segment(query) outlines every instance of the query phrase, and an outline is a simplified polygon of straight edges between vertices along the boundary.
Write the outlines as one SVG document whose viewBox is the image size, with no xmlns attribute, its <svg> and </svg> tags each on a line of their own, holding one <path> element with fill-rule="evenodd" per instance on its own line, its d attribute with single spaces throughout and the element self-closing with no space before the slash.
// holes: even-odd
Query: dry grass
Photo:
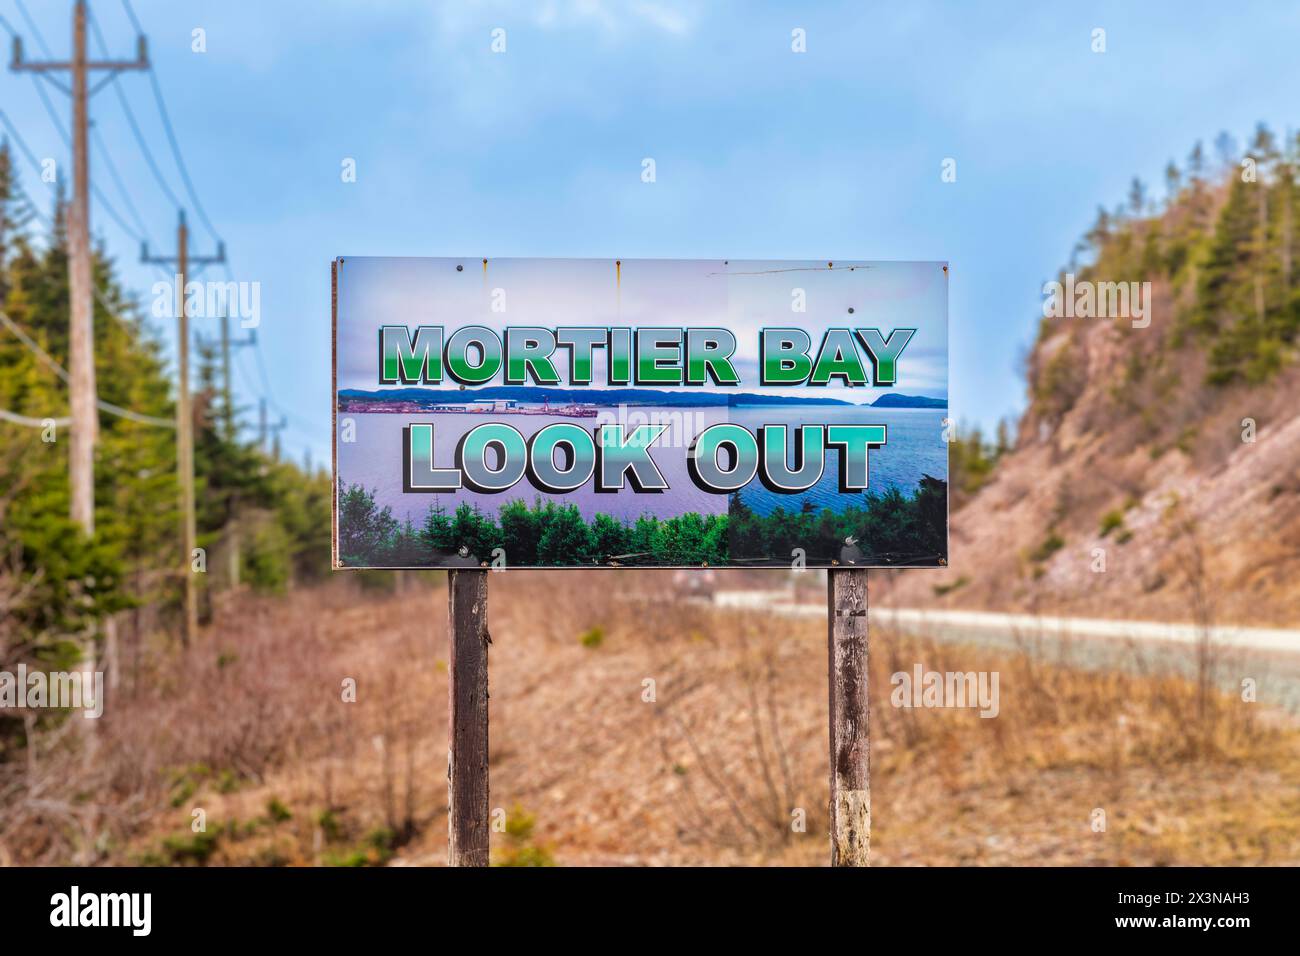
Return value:
<svg viewBox="0 0 1300 956">
<path fill-rule="evenodd" d="M 437 576 L 413 576 L 402 593 L 362 593 L 354 577 L 279 601 L 244 600 L 222 608 L 198 649 L 184 657 L 153 647 L 141 655 L 148 664 L 111 702 L 88 754 L 80 735 L 53 729 L 41 735 L 31 764 L 6 766 L 0 782 L 0 859 L 15 862 L 340 864 L 444 862 L 446 846 L 446 587 Z M 492 577 L 492 807 L 502 809 L 511 832 L 492 836 L 497 860 L 570 864 L 823 864 L 826 860 L 826 636 L 820 621 L 731 612 L 675 600 L 667 574 L 512 573 Z M 1254 705 L 1215 695 L 1204 718 L 1195 683 L 1170 676 L 1088 673 L 1048 661 L 1031 646 L 1012 652 L 933 644 L 876 631 L 872 636 L 873 860 L 878 864 L 1296 864 L 1300 857 L 1300 733 L 1289 720 L 1261 718 Z M 919 663 L 931 671 L 999 671 L 1002 710 L 995 720 L 956 710 L 902 710 L 891 707 L 889 675 Z M 206 812 L 207 833 L 190 830 L 194 809 Z M 356 681 L 356 702 L 342 700 L 347 679 Z M 1091 826 L 1096 809 L 1106 812 L 1104 833 Z"/>
</svg>

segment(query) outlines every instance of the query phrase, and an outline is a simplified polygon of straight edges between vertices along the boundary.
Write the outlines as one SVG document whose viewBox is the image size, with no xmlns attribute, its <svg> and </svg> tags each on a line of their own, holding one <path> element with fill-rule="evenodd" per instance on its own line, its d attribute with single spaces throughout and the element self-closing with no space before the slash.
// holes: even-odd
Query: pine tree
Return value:
<svg viewBox="0 0 1300 956">
<path fill-rule="evenodd" d="M 25 241 L 24 230 L 32 217 L 21 189 L 14 166 L 12 152 L 7 139 L 0 139 L 0 308 L 6 303 L 9 287 L 7 269 L 16 242 Z"/>
<path fill-rule="evenodd" d="M 1137 217 L 1143 215 L 1146 199 L 1146 187 L 1139 177 L 1134 176 L 1131 181 L 1128 197 L 1129 211 L 1132 216 Z"/>
<path fill-rule="evenodd" d="M 1236 167 L 1237 163 L 1237 143 L 1234 137 L 1226 131 L 1220 131 L 1214 142 L 1215 150 L 1220 164 L 1221 170 L 1225 172 Z"/>
<path fill-rule="evenodd" d="M 1165 168 L 1166 198 L 1166 204 L 1171 205 L 1177 201 L 1181 190 L 1181 173 L 1175 162 L 1171 159 Z"/>
</svg>

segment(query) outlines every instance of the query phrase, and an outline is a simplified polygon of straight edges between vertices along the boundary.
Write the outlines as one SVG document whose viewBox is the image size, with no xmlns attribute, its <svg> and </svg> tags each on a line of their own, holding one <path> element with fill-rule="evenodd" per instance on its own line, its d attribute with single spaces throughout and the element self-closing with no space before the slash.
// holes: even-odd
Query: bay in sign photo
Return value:
<svg viewBox="0 0 1300 956">
<path fill-rule="evenodd" d="M 345 568 L 526 567 L 935 567 L 947 559 L 947 265 L 935 262 L 392 258 L 342 257 L 334 262 L 335 436 L 335 567 Z"/>
</svg>

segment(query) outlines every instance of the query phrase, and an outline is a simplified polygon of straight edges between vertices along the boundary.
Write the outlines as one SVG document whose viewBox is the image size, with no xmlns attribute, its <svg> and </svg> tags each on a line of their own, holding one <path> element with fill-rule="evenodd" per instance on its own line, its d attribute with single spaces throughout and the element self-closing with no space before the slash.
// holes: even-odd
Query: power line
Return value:
<svg viewBox="0 0 1300 956">
<path fill-rule="evenodd" d="M 15 183 L 14 187 L 22 197 L 27 207 L 32 213 L 49 227 L 52 231 L 54 227 L 54 221 L 33 202 L 29 194 Z"/>
<path fill-rule="evenodd" d="M 139 235 L 141 240 L 148 238 L 148 233 L 137 208 L 134 203 L 100 134 L 97 126 L 92 125 L 91 130 L 92 136 L 99 148 L 99 153 L 116 185 L 121 196 L 138 229 Z"/>
<path fill-rule="evenodd" d="M 11 223 L 16 232 L 21 232 L 25 236 L 25 228 L 33 217 L 41 219 L 52 227 L 52 221 L 32 202 L 31 198 L 15 179 L 11 184 L 14 194 L 15 207 L 17 214 L 12 218 Z M 4 142 L 7 146 L 7 137 Z"/>
<path fill-rule="evenodd" d="M 31 202 L 31 195 L 16 182 L 13 182 L 9 185 L 22 197 L 22 201 L 35 217 L 41 221 L 51 229 L 55 228 L 55 222 L 33 202 Z"/>
<path fill-rule="evenodd" d="M 137 33 L 142 34 L 145 32 L 142 27 L 131 6 L 129 0 L 123 0 L 123 6 L 128 17 Z"/>
<path fill-rule="evenodd" d="M 4 325 L 57 374 L 63 381 L 68 382 L 68 372 L 4 313 L 0 311 L 0 324 Z M 98 399 L 98 407 L 105 412 L 148 424 L 174 428 L 174 423 L 169 420 L 143 415 Z M 40 174 L 40 163 L 18 130 L 4 111 L 0 109 L 0 122 L 16 141 L 20 150 Z M 95 299 L 108 316 L 122 323 L 127 322 L 119 311 L 111 304 L 100 287 L 94 284 L 92 288 Z M 29 209 L 51 228 L 55 223 L 31 199 L 21 185 L 15 183 L 14 187 L 26 202 Z"/>
<path fill-rule="evenodd" d="M 70 374 L 15 322 L 4 311 L 0 311 L 0 322 L 13 334 L 63 381 L 69 384 Z M 171 428 L 175 428 L 175 424 L 171 420 L 145 415 L 99 399 L 97 405 L 99 409 L 110 414 L 145 424 Z"/>
<path fill-rule="evenodd" d="M 301 419 L 278 402 L 274 394 L 260 347 L 254 349 L 258 375 L 262 384 L 260 390 L 246 371 L 238 353 L 235 363 L 243 383 L 248 391 L 265 398 L 267 404 L 282 416 L 302 428 L 313 430 L 318 426 Z M 232 282 L 236 281 L 228 261 L 223 263 L 227 279 Z"/>
<path fill-rule="evenodd" d="M 69 134 L 62 124 L 53 105 L 49 99 L 48 94 L 41 82 L 41 77 L 34 73 L 32 80 L 38 95 L 53 125 L 66 146 L 71 147 L 71 142 Z"/>
<path fill-rule="evenodd" d="M 11 319 L 0 311 L 0 323 L 5 325 L 28 347 L 56 372 L 64 381 L 68 381 L 68 372 L 39 346 Z M 153 419 L 109 402 L 99 401 L 99 407 L 113 415 L 120 415 L 149 424 L 174 428 L 172 421 L 164 419 Z M 108 299 L 99 285 L 91 285 L 96 301 L 109 318 L 126 325 L 128 320 Z M 14 181 L 13 188 L 36 216 L 52 229 L 55 224 L 31 199 L 31 195 L 18 183 Z M 4 111 L 0 111 L 0 118 L 13 134 L 17 134 Z M 18 136 L 18 146 L 26 149 L 26 145 Z"/>
<path fill-rule="evenodd" d="M 43 54 L 50 59 L 50 51 L 39 28 L 28 11 L 23 0 L 14 0 L 20 14 L 32 32 L 42 50 Z"/>
<path fill-rule="evenodd" d="M 92 183 L 91 188 L 92 193 L 108 216 L 136 243 L 145 241 L 146 231 L 141 223 L 139 230 L 130 226 L 98 187 Z M 34 86 L 48 117 L 66 146 L 71 148 L 71 139 L 49 97 L 46 89 L 41 83 L 41 79 L 48 79 L 42 72 L 32 76 Z M 120 179 L 101 141 L 101 150 L 112 175 L 125 195 Z M 38 33 L 38 44 L 48 53 L 48 48 Z M 138 211 L 134 216 L 139 221 Z M 97 134 L 92 126 L 92 133 Z M 131 200 L 127 197 L 128 205 Z"/>
<path fill-rule="evenodd" d="M 122 86 L 115 73 L 108 81 L 113 87 L 134 138 L 156 182 L 167 199 L 177 208 L 182 208 L 183 204 L 166 180 L 142 132 Z M 100 26 L 92 11 L 87 9 L 87 20 L 96 43 L 102 55 L 107 56 L 107 46 Z M 137 242 L 146 242 L 148 238 L 148 231 L 141 222 L 141 236 L 135 237 Z M 111 160 L 109 160 L 110 173 L 117 179 Z M 139 21 L 132 13 L 131 22 L 138 27 Z M 105 150 L 105 159 L 109 158 Z M 127 197 L 128 205 L 131 200 Z"/>
<path fill-rule="evenodd" d="M 68 381 L 68 373 L 54 358 L 47 353 L 4 313 L 0 311 L 0 324 L 4 325 L 30 349 L 64 381 Z M 113 404 L 97 398 L 97 405 L 102 411 L 146 424 L 175 428 L 175 424 L 171 420 L 152 417 Z M 116 307 L 110 303 L 102 289 L 96 285 L 92 287 L 95 300 L 109 317 L 123 324 L 128 321 Z M 30 210 L 49 226 L 53 228 L 53 221 L 33 203 L 29 195 L 18 185 L 13 184 Z M 0 110 L 0 118 L 8 126 L 7 119 Z"/>
<path fill-rule="evenodd" d="M 183 205 L 166 181 L 140 129 L 135 116 L 120 84 L 114 82 L 113 86 L 134 137 L 157 184 L 173 206 L 179 208 Z"/>
<path fill-rule="evenodd" d="M 91 183 L 92 193 L 103 209 L 129 237 L 138 243 L 144 241 L 143 228 L 139 231 L 129 226 L 96 184 Z M 45 88 L 40 83 L 41 74 L 34 74 L 33 82 L 46 112 L 66 147 L 71 147 L 71 138 L 62 124 Z M 117 179 L 117 175 L 106 152 L 102 150 L 112 175 Z"/>
<path fill-rule="evenodd" d="M 148 74 L 169 143 L 187 193 L 200 219 L 214 241 L 221 241 L 220 235 L 216 231 L 198 197 L 183 160 L 175 134 L 162 97 L 161 88 L 154 69 L 150 69 Z"/>
<path fill-rule="evenodd" d="M 125 222 L 123 218 L 107 200 L 100 189 L 92 184 L 91 190 L 100 205 L 127 235 L 137 243 L 144 242 L 146 238 Z"/>
<path fill-rule="evenodd" d="M 68 382 L 68 371 L 61 365 L 4 312 L 0 312 L 0 322 L 58 376 Z M 99 399 L 96 403 L 102 412 L 150 425 L 158 425 L 163 428 L 176 428 L 172 420 L 155 418 Z M 0 121 L 18 143 L 18 147 L 39 173 L 41 164 L 6 113 L 0 108 Z M 110 318 L 125 324 L 126 320 L 104 293 L 98 285 L 91 285 L 96 301 Z M 12 186 L 36 215 L 53 229 L 53 221 L 32 201 L 31 196 L 15 181 Z"/>
<path fill-rule="evenodd" d="M 166 136 L 186 193 L 196 213 L 213 240 L 224 248 L 224 243 L 208 216 L 195 188 L 187 167 L 165 103 L 156 64 L 151 62 L 148 72 L 151 87 Z M 143 138 L 120 85 L 116 85 L 119 98 L 137 139 L 159 184 L 178 207 L 182 205 L 167 185 Z M 260 348 L 255 350 L 259 374 L 263 384 L 262 392 L 271 406 L 287 417 L 287 413 L 274 398 Z M 145 31 L 129 0 L 122 0 L 123 10 L 137 34 L 143 35 Z M 90 24 L 102 49 L 104 44 L 99 25 L 92 14 Z M 221 259 L 227 278 L 235 282 L 233 272 L 223 255 Z M 241 379 L 245 376 L 240 365 Z M 249 390 L 257 393 L 256 387 Z"/>
<path fill-rule="evenodd" d="M 3 110 L 0 110 L 0 121 L 17 142 L 20 150 L 35 169 L 39 177 L 41 173 L 40 163 L 20 133 Z M 29 209 L 43 222 L 53 230 L 54 221 L 34 203 L 30 196 L 16 181 L 13 186 L 23 197 Z M 93 291 L 98 302 L 109 315 L 119 321 L 126 321 L 108 302 L 101 289 L 96 285 Z"/>
<path fill-rule="evenodd" d="M 92 124 L 91 132 L 99 147 L 99 151 L 122 197 L 138 228 L 138 235 L 131 236 L 139 243 L 148 240 L 148 230 L 121 178 L 97 126 Z M 108 51 L 97 21 L 92 11 L 88 7 L 87 17 L 102 55 L 107 58 Z M 112 73 L 108 81 L 116 85 L 118 73 Z M 96 196 L 100 195 L 96 189 Z"/>
<path fill-rule="evenodd" d="M 72 423 L 72 417 L 37 419 L 22 415 L 0 408 L 0 419 L 15 424 L 31 427 L 46 427 L 50 422 L 60 427 L 69 427 Z"/>
<path fill-rule="evenodd" d="M 0 123 L 2 123 L 17 142 L 21 150 L 29 161 L 33 165 L 39 177 L 41 170 L 41 166 L 39 161 L 29 147 L 24 139 L 2 109 L 0 109 Z"/>
<path fill-rule="evenodd" d="M 306 430 L 306 434 L 299 433 L 299 437 L 310 440 L 309 435 L 319 427 L 318 423 L 310 423 L 291 412 L 277 401 L 271 385 L 271 380 L 266 368 L 260 347 L 254 350 L 258 374 L 262 384 L 260 391 L 270 406 L 284 418 L 293 423 L 298 427 Z M 241 363 L 237 363 L 240 371 L 240 375 L 249 391 L 258 393 L 259 389 L 251 382 Z M 226 268 L 227 277 L 234 282 L 233 274 L 227 263 Z"/>
<path fill-rule="evenodd" d="M 260 348 L 255 350 L 258 372 L 263 385 L 262 391 L 265 395 L 269 404 L 284 417 L 297 422 L 299 426 L 310 429 L 316 426 L 309 423 L 305 424 L 303 420 L 286 410 L 276 399 L 272 390 L 270 380 Z"/>
<path fill-rule="evenodd" d="M 114 81 L 112 84 L 129 126 L 150 170 L 159 186 L 172 205 L 178 208 L 183 205 L 164 177 L 141 131 L 122 86 Z M 96 17 L 90 12 L 88 19 L 97 44 L 103 55 L 107 55 L 107 47 Z"/>
<path fill-rule="evenodd" d="M 213 226 L 197 194 L 184 162 L 174 130 L 163 97 L 160 83 L 157 74 L 156 64 L 151 63 L 148 73 L 151 85 L 172 153 L 187 193 L 197 214 L 215 242 L 220 242 L 221 238 Z M 128 17 L 138 33 L 143 34 L 140 23 L 133 10 L 129 0 L 122 0 L 122 4 Z"/>
<path fill-rule="evenodd" d="M 49 100 L 47 92 L 41 84 L 42 75 L 33 73 L 32 79 L 35 87 L 45 109 L 65 145 L 71 147 L 71 141 L 67 132 L 63 127 L 52 104 Z M 21 15 L 34 36 L 42 52 L 47 59 L 51 57 L 50 50 L 39 28 L 22 0 L 14 0 Z"/>
<path fill-rule="evenodd" d="M 220 238 L 199 198 L 185 163 L 154 66 L 149 65 L 151 87 L 168 142 L 185 190 L 195 210 L 208 232 L 220 243 Z M 148 230 L 97 130 L 95 134 L 109 171 L 137 226 L 132 230 L 93 183 L 92 191 L 108 213 L 128 235 L 140 242 Z M 178 207 L 183 205 L 164 177 L 143 133 L 122 87 L 114 78 L 111 82 L 135 139 L 157 184 L 168 199 Z M 259 349 L 256 356 L 259 374 L 268 403 L 283 415 L 290 417 L 287 412 L 274 398 L 263 358 Z M 56 130 L 66 143 L 71 142 L 43 88 L 37 83 L 38 93 Z M 22 0 L 14 0 L 42 50 L 49 56 L 49 48 Z M 101 402 L 104 410 L 156 424 L 176 427 L 170 421 L 144 416 Z M 39 174 L 41 170 L 40 163 L 7 117 L 0 115 Z M 93 13 L 88 12 L 87 18 L 97 44 L 106 53 L 106 45 L 101 28 Z M 124 12 L 138 34 L 145 32 L 129 0 L 122 0 Z M 94 286 L 95 299 L 108 314 L 122 321 L 99 288 Z M 38 351 L 66 382 L 67 372 L 42 351 Z M 238 363 L 241 375 L 250 391 L 260 391 L 247 380 L 242 363 Z M 234 282 L 232 270 L 227 262 L 224 269 L 228 278 Z M 17 32 L 5 21 L 4 27 L 13 35 Z M 291 416 L 304 427 L 313 428 L 295 416 Z M 22 331 L 6 320 L 16 335 Z M 40 348 L 28 338 L 29 347 Z M 46 223 L 51 220 L 37 210 Z"/>
<path fill-rule="evenodd" d="M 34 169 L 38 177 L 43 178 L 43 169 L 40 161 L 4 111 L 0 109 L 0 121 L 14 138 L 22 152 Z M 131 238 L 138 242 L 145 241 L 144 237 L 125 223 L 115 209 L 104 198 L 98 187 L 92 187 L 92 191 L 105 210 Z M 46 222 L 53 225 L 47 216 L 37 210 L 37 214 Z M 54 183 L 46 183 L 53 188 Z M 30 205 L 31 197 L 27 196 Z M 36 209 L 33 203 L 31 208 Z"/>
<path fill-rule="evenodd" d="M 255 395 L 259 395 L 260 391 L 245 367 L 241 353 L 236 353 L 233 360 L 234 365 L 239 374 L 239 378 L 247 391 Z M 318 440 L 309 434 L 300 432 L 294 427 L 285 429 L 299 438 L 303 448 L 309 450 Z M 283 417 L 291 422 L 295 422 L 295 417 L 289 414 L 273 400 L 268 398 L 267 403 Z"/>
</svg>

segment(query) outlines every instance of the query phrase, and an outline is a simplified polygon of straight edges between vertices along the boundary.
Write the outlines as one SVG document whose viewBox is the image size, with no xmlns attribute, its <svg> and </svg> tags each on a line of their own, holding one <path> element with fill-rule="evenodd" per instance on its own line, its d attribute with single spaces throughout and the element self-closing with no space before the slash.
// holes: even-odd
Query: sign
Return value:
<svg viewBox="0 0 1300 956">
<path fill-rule="evenodd" d="M 343 257 L 334 262 L 334 566 L 340 568 L 525 567 L 919 567 L 944 565 L 947 554 L 947 265 L 935 262 L 370 258 Z"/>
</svg>

